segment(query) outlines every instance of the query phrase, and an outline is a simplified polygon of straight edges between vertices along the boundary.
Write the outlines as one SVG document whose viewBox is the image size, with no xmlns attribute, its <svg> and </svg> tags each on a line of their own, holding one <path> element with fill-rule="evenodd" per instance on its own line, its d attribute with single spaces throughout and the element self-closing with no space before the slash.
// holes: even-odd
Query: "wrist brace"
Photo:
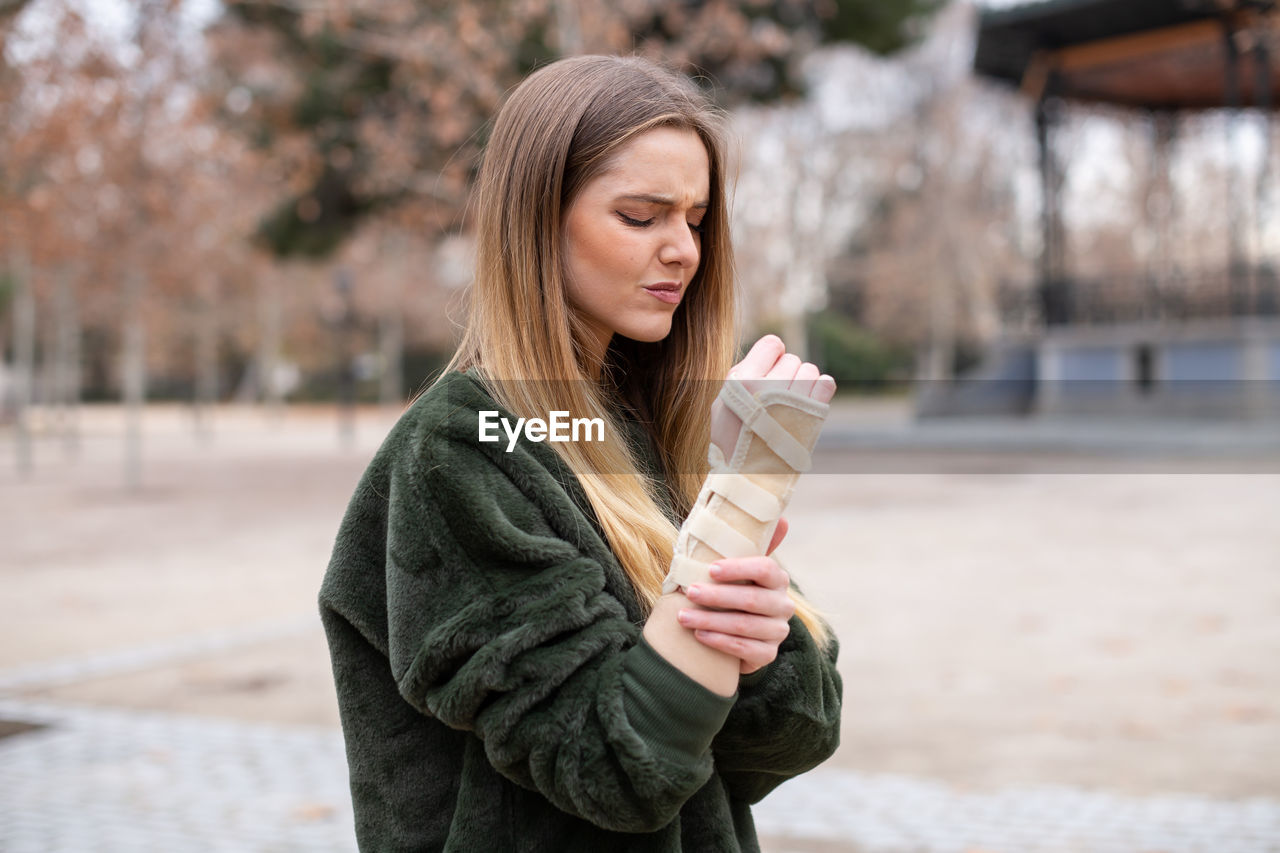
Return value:
<svg viewBox="0 0 1280 853">
<path fill-rule="evenodd" d="M 739 380 L 730 377 L 720 391 L 719 400 L 743 422 L 732 453 L 727 461 L 718 445 L 710 444 L 708 454 L 711 470 L 690 513 L 679 531 L 671 567 L 662 587 L 665 593 L 710 579 L 709 564 L 720 558 L 753 556 L 764 554 L 801 473 L 810 469 L 812 451 L 829 410 L 829 405 L 788 390 L 765 390 L 753 396 Z"/>
</svg>

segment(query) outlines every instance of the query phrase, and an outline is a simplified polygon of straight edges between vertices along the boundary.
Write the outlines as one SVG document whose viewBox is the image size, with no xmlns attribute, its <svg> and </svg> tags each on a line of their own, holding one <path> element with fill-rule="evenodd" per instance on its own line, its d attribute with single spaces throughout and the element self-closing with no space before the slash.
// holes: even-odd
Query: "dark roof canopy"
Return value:
<svg viewBox="0 0 1280 853">
<path fill-rule="evenodd" d="M 1045 0 L 1020 6 L 986 11 L 981 15 L 974 66 L 977 73 L 1010 82 L 1035 98 L 1047 92 L 1068 98 L 1155 109 L 1197 109 L 1230 106 L 1274 106 L 1280 87 L 1280 47 L 1272 43 L 1280 33 L 1280 20 L 1273 15 L 1275 0 Z"/>
</svg>

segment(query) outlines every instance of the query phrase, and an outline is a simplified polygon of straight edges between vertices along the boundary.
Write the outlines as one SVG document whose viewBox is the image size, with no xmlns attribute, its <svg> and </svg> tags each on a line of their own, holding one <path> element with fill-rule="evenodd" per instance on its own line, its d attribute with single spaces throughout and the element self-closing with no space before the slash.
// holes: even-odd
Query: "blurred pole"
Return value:
<svg viewBox="0 0 1280 853">
<path fill-rule="evenodd" d="M 382 309 L 379 326 L 380 362 L 379 402 L 385 406 L 399 406 L 403 400 L 403 377 L 404 325 L 401 301 L 404 281 L 406 241 L 403 234 L 395 233 L 386 243 L 387 266 L 391 274 L 384 277 L 382 284 Z"/>
<path fill-rule="evenodd" d="M 43 431 L 49 435 L 56 435 L 60 431 L 61 401 L 59 350 L 59 279 L 56 268 L 42 272 L 43 277 L 51 283 L 45 287 L 47 295 L 40 321 L 36 323 L 36 355 L 33 373 L 34 390 L 32 396 L 34 400 L 39 401 Z"/>
<path fill-rule="evenodd" d="M 260 397 L 269 418 L 274 421 L 280 417 L 282 396 L 279 384 L 278 368 L 281 333 L 281 321 L 280 288 L 274 271 L 267 271 L 259 280 L 259 298 L 260 328 L 257 369 Z"/>
<path fill-rule="evenodd" d="M 955 378 L 956 328 L 955 316 L 956 312 L 954 288 L 951 281 L 938 274 L 929 276 L 928 292 L 929 299 L 927 327 L 928 341 L 924 363 L 923 378 L 932 382 L 946 383 Z"/>
<path fill-rule="evenodd" d="M 142 271 L 134 269 L 125 274 L 125 290 L 123 374 L 123 391 L 126 419 L 125 442 L 125 486 L 131 490 L 140 488 L 142 481 L 142 461 L 143 421 L 146 387 L 145 330 L 142 313 L 145 284 Z"/>
<path fill-rule="evenodd" d="M 212 439 L 212 412 L 218 398 L 218 382 L 217 343 L 219 319 L 218 314 L 218 280 L 211 274 L 202 281 L 199 311 L 197 320 L 195 350 L 196 374 L 194 401 L 195 432 L 198 438 L 206 442 Z"/>
<path fill-rule="evenodd" d="M 1152 147 L 1146 187 L 1144 208 L 1146 223 L 1151 239 L 1146 260 L 1148 282 L 1142 319 L 1159 322 L 1164 319 L 1164 296 L 1171 284 L 1174 270 L 1172 228 L 1175 209 L 1174 190 L 1172 180 L 1172 163 L 1173 147 L 1177 132 L 1177 115 L 1171 111 L 1161 110 L 1151 115 L 1152 129 Z"/>
<path fill-rule="evenodd" d="M 353 337 L 355 322 L 353 291 L 353 282 L 350 272 L 344 267 L 339 267 L 335 272 L 334 285 L 339 297 L 341 306 L 335 329 L 337 337 L 336 346 L 337 360 L 339 437 L 343 446 L 349 446 L 354 442 L 355 428 L 355 399 L 356 395 L 353 352 Z"/>
<path fill-rule="evenodd" d="M 1254 243 L 1256 247 L 1255 270 L 1254 312 L 1258 314 L 1274 313 L 1274 273 L 1271 261 L 1272 252 L 1268 251 L 1265 236 L 1267 210 L 1273 202 L 1272 185 L 1274 178 L 1273 163 L 1272 117 L 1273 95 L 1271 88 L 1271 59 L 1266 37 L 1258 37 L 1254 47 L 1254 66 L 1256 75 L 1254 92 L 1256 105 L 1260 114 L 1262 143 L 1261 161 L 1255 189 Z"/>
<path fill-rule="evenodd" d="M 1063 121 L 1063 105 L 1053 92 L 1056 87 L 1054 74 L 1050 73 L 1045 89 L 1036 105 L 1035 120 L 1039 158 L 1041 193 L 1041 219 L 1042 243 L 1039 261 L 1039 292 L 1042 324 L 1046 326 L 1065 325 L 1073 320 L 1066 270 L 1065 237 L 1062 215 L 1062 193 L 1065 177 L 1064 170 L 1057 154 L 1055 142 L 1055 130 Z"/>
<path fill-rule="evenodd" d="M 404 340 L 403 317 L 398 304 L 392 303 L 383 313 L 380 321 L 381 365 L 379 402 L 385 406 L 399 406 L 403 401 L 403 358 Z"/>
<path fill-rule="evenodd" d="M 926 394 L 944 394 L 955 373 L 955 289 L 958 284 L 958 277 L 945 276 L 941 265 L 928 277 L 927 306 L 920 306 L 926 313 L 926 339 L 919 373 L 926 383 Z M 919 176 L 916 191 L 927 207 L 931 201 L 937 205 L 940 224 L 934 227 L 948 228 L 945 200 L 941 199 L 942 185 L 929 153 L 927 142 L 938 126 L 941 115 L 942 97 L 938 81 L 927 83 L 929 94 L 915 111 L 911 165 Z M 947 266 L 947 272 L 954 274 L 954 270 Z"/>
<path fill-rule="evenodd" d="M 1242 106 L 1239 54 L 1234 32 L 1228 19 L 1223 19 L 1224 68 L 1227 146 L 1229 161 L 1234 166 L 1229 169 L 1227 185 L 1229 316 L 1239 316 L 1247 313 L 1247 272 L 1241 207 L 1244 196 L 1242 191 L 1239 164 L 1243 161 L 1240 156 L 1241 138 L 1240 130 Z"/>
<path fill-rule="evenodd" d="M 15 423 L 15 445 L 17 469 L 21 475 L 29 475 L 33 469 L 33 453 L 30 422 L 33 387 L 36 335 L 36 308 L 31 276 L 31 264 L 25 255 L 19 255 L 15 263 L 14 278 L 15 291 L 13 312 L 15 369 L 14 385 Z"/>
<path fill-rule="evenodd" d="M 60 412 L 60 427 L 62 432 L 64 452 L 68 458 L 78 457 L 80 447 L 79 410 L 81 387 L 81 336 L 75 280 L 75 271 L 68 267 L 64 267 L 58 271 L 56 289 L 56 354 L 55 361 L 57 396 Z"/>
</svg>

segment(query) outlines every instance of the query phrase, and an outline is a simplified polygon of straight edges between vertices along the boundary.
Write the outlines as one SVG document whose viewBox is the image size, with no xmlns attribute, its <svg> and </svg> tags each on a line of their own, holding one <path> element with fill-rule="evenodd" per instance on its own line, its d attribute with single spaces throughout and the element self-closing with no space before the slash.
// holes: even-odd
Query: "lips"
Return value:
<svg viewBox="0 0 1280 853">
<path fill-rule="evenodd" d="M 645 286 L 644 289 L 656 298 L 668 304 L 676 304 L 680 302 L 682 286 L 676 282 L 661 282 L 653 285 Z"/>
</svg>

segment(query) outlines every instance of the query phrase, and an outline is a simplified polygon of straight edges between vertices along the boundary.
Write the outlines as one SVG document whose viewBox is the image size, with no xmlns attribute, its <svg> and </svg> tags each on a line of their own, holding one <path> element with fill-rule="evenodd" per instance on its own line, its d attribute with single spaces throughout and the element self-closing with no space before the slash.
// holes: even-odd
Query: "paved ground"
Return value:
<svg viewBox="0 0 1280 853">
<path fill-rule="evenodd" d="M 1280 457 L 1265 430 L 1233 438 L 1218 428 L 1166 428 L 1157 447 L 1131 426 L 1075 432 L 1062 424 L 994 432 L 972 422 L 906 429 L 899 404 L 843 406 L 832 422 L 834 440 L 796 495 L 783 559 L 828 613 L 841 639 L 846 711 L 843 748 L 825 767 L 784 786 L 756 810 L 772 853 L 888 853 L 892 851 L 1146 853 L 1280 851 Z M 35 474 L 24 481 L 0 467 L 0 719 L 41 726 L 0 739 L 0 851 L 304 851 L 352 849 L 340 738 L 324 643 L 312 603 L 335 527 L 356 479 L 389 421 L 385 414 L 363 413 L 354 447 L 339 449 L 336 425 L 316 413 L 291 412 L 269 425 L 254 412 L 220 412 L 213 443 L 196 442 L 179 411 L 152 411 L 143 489 L 124 491 L 117 412 L 87 414 L 79 457 L 72 461 L 48 429 L 37 443 Z M 0 432 L 0 465 L 8 466 L 12 439 Z"/>
</svg>

